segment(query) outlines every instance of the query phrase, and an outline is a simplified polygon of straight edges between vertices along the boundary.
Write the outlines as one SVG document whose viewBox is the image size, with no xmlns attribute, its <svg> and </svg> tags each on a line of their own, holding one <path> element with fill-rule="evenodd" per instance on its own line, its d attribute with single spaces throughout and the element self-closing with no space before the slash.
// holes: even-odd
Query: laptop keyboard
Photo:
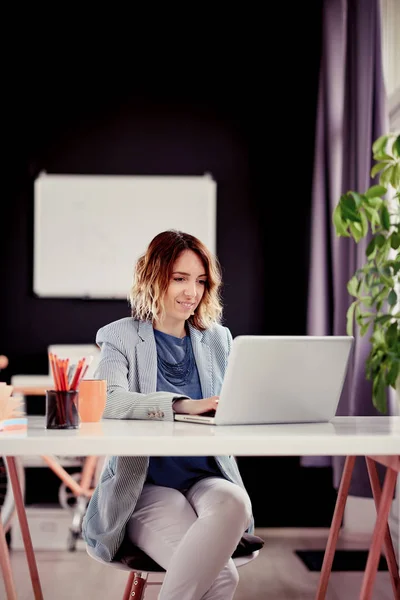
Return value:
<svg viewBox="0 0 400 600">
<path fill-rule="evenodd" d="M 213 408 L 212 410 L 210 410 L 206 412 L 200 414 L 200 416 L 213 417 L 214 417 L 216 412 Z"/>
</svg>

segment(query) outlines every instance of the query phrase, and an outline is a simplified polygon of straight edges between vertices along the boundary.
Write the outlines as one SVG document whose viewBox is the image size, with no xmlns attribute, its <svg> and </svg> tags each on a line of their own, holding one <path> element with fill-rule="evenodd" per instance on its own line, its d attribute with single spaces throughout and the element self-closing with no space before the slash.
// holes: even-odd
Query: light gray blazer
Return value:
<svg viewBox="0 0 400 600">
<path fill-rule="evenodd" d="M 173 400 L 186 397 L 167 392 L 157 392 L 157 357 L 156 344 L 152 324 L 125 317 L 98 330 L 95 342 L 102 348 L 100 362 L 94 377 L 107 380 L 107 400 L 103 418 L 122 419 L 144 419 L 173 421 L 174 417 L 172 406 Z M 89 503 L 83 522 L 83 536 L 87 544 L 92 547 L 96 555 L 106 561 L 112 560 L 124 538 L 126 524 L 132 515 L 146 479 L 150 457 L 121 457 L 113 456 L 107 458 L 100 480 Z M 202 333 L 189 324 L 190 335 L 204 398 L 219 395 L 233 338 L 228 328 L 216 325 Z M 235 459 L 231 456 L 218 456 L 216 460 L 223 475 L 229 480 L 244 487 Z M 253 523 L 248 531 L 253 532 Z"/>
</svg>

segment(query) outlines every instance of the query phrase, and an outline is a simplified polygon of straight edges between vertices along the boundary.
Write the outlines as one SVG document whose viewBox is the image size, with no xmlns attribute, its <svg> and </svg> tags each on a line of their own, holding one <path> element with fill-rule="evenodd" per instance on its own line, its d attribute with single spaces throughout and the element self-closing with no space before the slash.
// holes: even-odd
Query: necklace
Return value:
<svg viewBox="0 0 400 600">
<path fill-rule="evenodd" d="M 158 362 L 161 367 L 166 380 L 173 385 L 178 386 L 185 386 L 191 379 L 194 367 L 194 357 L 192 347 L 190 341 L 190 337 L 186 336 L 184 339 L 184 357 L 182 361 L 174 363 L 167 361 L 158 354 Z"/>
</svg>

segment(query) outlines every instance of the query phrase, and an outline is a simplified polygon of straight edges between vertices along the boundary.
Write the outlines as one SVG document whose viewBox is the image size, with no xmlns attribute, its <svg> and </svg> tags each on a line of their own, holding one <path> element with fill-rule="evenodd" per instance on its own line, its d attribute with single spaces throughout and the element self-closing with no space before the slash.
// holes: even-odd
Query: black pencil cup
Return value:
<svg viewBox="0 0 400 600">
<path fill-rule="evenodd" d="M 65 391 L 51 390 L 46 390 L 46 429 L 78 429 L 80 422 L 78 408 L 78 391 L 76 390 Z"/>
</svg>

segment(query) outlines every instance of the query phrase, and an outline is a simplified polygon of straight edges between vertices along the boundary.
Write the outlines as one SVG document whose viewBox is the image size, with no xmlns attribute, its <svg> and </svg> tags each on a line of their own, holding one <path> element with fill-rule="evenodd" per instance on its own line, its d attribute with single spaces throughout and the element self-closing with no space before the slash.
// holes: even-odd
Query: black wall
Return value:
<svg viewBox="0 0 400 600">
<path fill-rule="evenodd" d="M 281 10 L 281 42 L 272 36 L 273 22 L 257 28 L 258 34 L 238 35 L 240 15 L 233 27 L 225 27 L 202 38 L 187 39 L 180 47 L 158 39 L 147 52 L 120 54 L 101 54 L 53 54 L 48 47 L 40 49 L 47 62 L 46 72 L 34 66 L 42 64 L 37 53 L 31 61 L 19 63 L 7 95 L 7 111 L 4 115 L 8 133 L 5 175 L 6 189 L 2 204 L 0 280 L 0 352 L 9 355 L 10 366 L 1 376 L 47 372 L 47 346 L 51 343 L 93 343 L 97 329 L 108 322 L 129 315 L 128 302 L 36 298 L 32 291 L 33 261 L 33 181 L 42 169 L 49 173 L 170 175 L 200 175 L 209 171 L 217 181 L 217 250 L 224 274 L 225 322 L 234 334 L 305 334 L 311 187 L 320 47 L 320 17 L 318 4 L 308 16 L 300 12 L 287 23 Z M 266 469 L 274 480 L 284 465 L 289 479 L 302 486 L 303 470 L 299 470 L 297 459 L 241 459 L 242 469 L 261 517 L 265 510 L 263 496 L 259 495 L 255 467 Z M 272 501 L 268 524 L 279 523 L 289 489 Z M 37 398 L 30 406 L 30 412 L 41 411 Z"/>
</svg>

